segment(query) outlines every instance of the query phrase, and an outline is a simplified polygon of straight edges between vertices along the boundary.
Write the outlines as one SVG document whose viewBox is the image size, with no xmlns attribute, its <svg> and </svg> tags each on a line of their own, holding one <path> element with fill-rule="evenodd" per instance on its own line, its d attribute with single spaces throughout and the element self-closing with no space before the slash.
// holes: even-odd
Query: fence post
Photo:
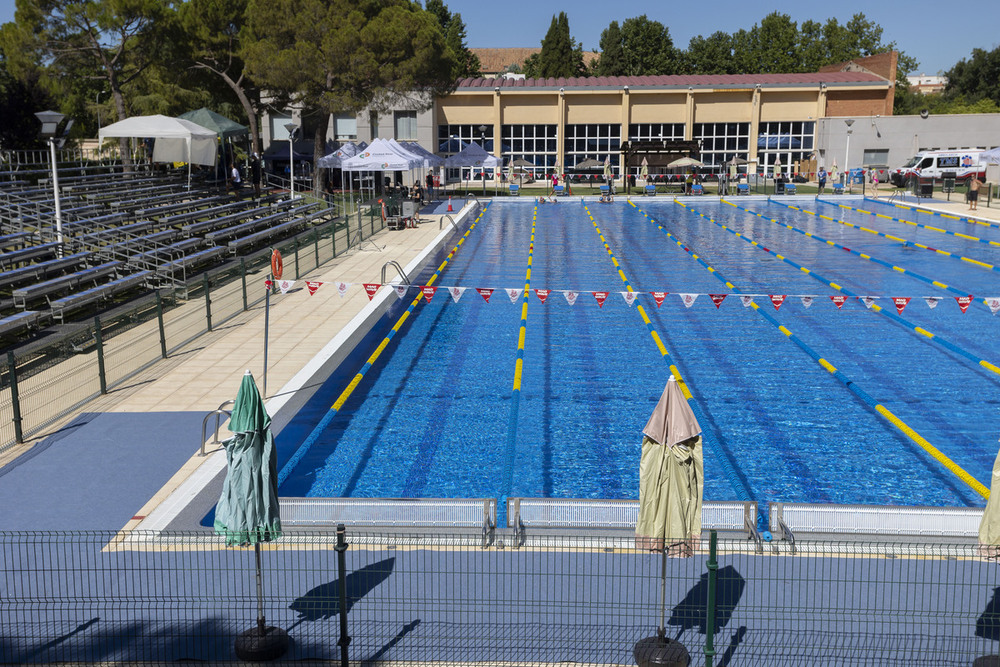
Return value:
<svg viewBox="0 0 1000 667">
<path fill-rule="evenodd" d="M 318 226 L 314 230 L 314 246 L 315 264 L 315 268 L 318 268 L 320 264 L 319 255 L 319 250 L 320 230 Z"/>
<path fill-rule="evenodd" d="M 706 659 L 706 667 L 713 667 L 713 659 L 715 655 L 714 640 L 716 617 L 716 593 L 718 564 L 716 559 L 717 543 L 717 531 L 710 531 L 709 558 L 707 562 L 708 576 L 708 585 L 706 611 L 706 636 L 704 652 Z"/>
<path fill-rule="evenodd" d="M 167 357 L 167 353 L 162 302 L 161 292 L 158 288 L 155 292 L 156 298 L 156 310 L 158 322 L 159 333 L 161 352 L 161 357 L 165 360 Z"/>
<path fill-rule="evenodd" d="M 243 308 L 244 312 L 248 310 L 248 300 L 247 287 L 245 258 L 240 256 L 240 269 L 242 288 Z"/>
<path fill-rule="evenodd" d="M 300 277 L 300 268 L 299 253 L 300 245 L 298 235 L 294 239 L 294 246 L 295 268 L 295 277 L 297 281 Z"/>
<path fill-rule="evenodd" d="M 331 233 L 332 253 L 332 257 L 336 258 L 336 242 L 335 238 L 336 232 L 336 217 L 331 222 Z M 345 220 L 349 220 L 349 218 L 345 216 Z"/>
<path fill-rule="evenodd" d="M 208 331 L 212 331 L 211 303 L 210 294 L 210 285 L 207 273 L 203 277 L 203 283 L 205 295 L 207 326 Z"/>
<path fill-rule="evenodd" d="M 22 419 L 20 408 L 15 356 L 13 350 L 9 350 L 7 355 L 8 369 L 10 376 L 11 397 L 15 438 L 16 444 L 23 444 Z"/>
<path fill-rule="evenodd" d="M 107 393 L 107 387 L 105 363 L 101 327 L 101 322 L 99 316 L 94 316 L 94 324 L 95 330 L 94 335 L 96 344 L 100 389 L 102 395 Z"/>
<path fill-rule="evenodd" d="M 349 667 L 348 648 L 351 639 L 348 634 L 347 615 L 346 555 L 347 545 L 345 537 L 345 524 L 337 524 L 337 543 L 335 548 L 338 555 L 338 575 L 340 626 L 340 636 L 338 644 L 341 648 L 341 667 Z"/>
</svg>

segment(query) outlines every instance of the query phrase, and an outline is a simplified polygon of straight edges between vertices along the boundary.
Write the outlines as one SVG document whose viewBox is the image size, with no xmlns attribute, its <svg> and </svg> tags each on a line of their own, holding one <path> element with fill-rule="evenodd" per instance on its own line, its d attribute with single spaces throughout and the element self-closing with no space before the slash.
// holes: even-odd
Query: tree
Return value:
<svg viewBox="0 0 1000 667">
<path fill-rule="evenodd" d="M 260 102 L 259 91 L 249 79 L 246 65 L 241 54 L 242 47 L 241 36 L 245 27 L 248 0 L 189 0 L 179 8 L 179 20 L 185 52 L 185 66 L 209 73 L 214 77 L 222 80 L 238 101 L 250 129 L 252 146 L 255 151 L 260 151 L 259 127 L 257 121 Z"/>
<path fill-rule="evenodd" d="M 693 37 L 690 41 L 687 51 L 683 54 L 682 68 L 685 73 L 692 74 L 737 74 L 734 57 L 733 36 L 718 30 L 707 38 L 700 36 Z"/>
<path fill-rule="evenodd" d="M 599 43 L 600 54 L 594 66 L 594 73 L 598 76 L 625 76 L 625 65 L 623 57 L 621 31 L 617 21 L 612 21 L 606 29 L 602 32 Z"/>
<path fill-rule="evenodd" d="M 0 50 L 0 117 L 3 121 L 0 125 L 0 150 L 23 149 L 39 146 L 39 123 L 33 112 L 51 108 L 52 99 L 37 82 L 24 82 L 12 76 L 8 71 L 5 57 Z"/>
<path fill-rule="evenodd" d="M 656 21 L 649 20 L 645 14 L 638 17 L 626 19 L 621 26 L 621 47 L 625 75 L 632 76 L 663 75 L 676 73 L 679 69 L 677 55 L 668 28 Z"/>
<path fill-rule="evenodd" d="M 553 17 L 549 30 L 541 43 L 541 51 L 529 57 L 525 62 L 525 74 L 530 78 L 557 78 L 582 76 L 585 71 L 581 46 L 570 36 L 569 21 L 564 11 Z"/>
<path fill-rule="evenodd" d="M 995 103 L 1000 103 L 1000 47 L 988 51 L 977 48 L 973 50 L 969 59 L 963 59 L 954 65 L 946 74 L 948 81 L 944 93 L 945 98 L 953 100 L 961 97 L 973 102 L 986 99 L 991 100 Z"/>
<path fill-rule="evenodd" d="M 366 108 L 371 114 L 379 114 L 403 102 L 423 110 L 432 106 L 435 98 L 454 90 L 456 61 L 441 32 L 437 19 L 417 5 L 406 0 L 250 0 L 247 13 L 248 20 L 242 51 L 250 76 L 268 91 L 302 105 L 305 114 L 312 117 L 314 126 L 314 158 L 318 161 L 325 148 L 326 131 L 332 114 L 338 112 L 358 113 Z M 313 187 L 320 188 L 317 169 Z"/>
<path fill-rule="evenodd" d="M 73 95 L 86 83 L 89 91 L 107 87 L 118 121 L 129 117 L 126 91 L 161 54 L 163 43 L 159 26 L 165 23 L 167 4 L 158 0 L 18 0 L 15 21 L 4 25 L 0 33 L 0 46 L 7 55 L 11 73 L 24 82 L 34 76 L 60 97 Z M 128 161 L 128 154 L 122 139 L 123 157 Z M 72 99 L 60 107 L 73 106 Z"/>
<path fill-rule="evenodd" d="M 448 45 L 456 59 L 458 65 L 453 73 L 453 79 L 480 76 L 480 60 L 466 45 L 466 27 L 460 14 L 450 12 L 442 0 L 427 0 L 426 10 L 436 18 Z"/>
</svg>

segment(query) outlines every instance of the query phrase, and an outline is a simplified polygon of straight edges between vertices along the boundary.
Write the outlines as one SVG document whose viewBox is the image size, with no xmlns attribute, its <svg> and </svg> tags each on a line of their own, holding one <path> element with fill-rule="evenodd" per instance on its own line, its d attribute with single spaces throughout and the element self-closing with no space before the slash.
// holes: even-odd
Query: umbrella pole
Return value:
<svg viewBox="0 0 1000 667">
<path fill-rule="evenodd" d="M 263 368 L 262 381 L 262 394 L 266 396 L 268 360 L 268 339 L 269 317 L 270 296 L 272 287 L 266 289 L 265 304 L 264 333 Z M 269 278 L 272 282 L 272 286 L 274 278 L 270 273 Z"/>
<path fill-rule="evenodd" d="M 256 576 L 256 587 L 258 607 L 258 614 L 257 623 L 259 632 L 263 635 L 265 632 L 265 623 L 262 580 L 261 551 L 259 542 L 254 544 L 255 554 Z"/>
<path fill-rule="evenodd" d="M 657 634 L 661 637 L 665 637 L 665 626 L 666 622 L 665 615 L 666 587 L 667 546 L 665 543 L 662 550 L 661 567 L 661 589 L 660 622 Z M 258 565 L 258 583 L 259 581 L 259 563 Z"/>
</svg>

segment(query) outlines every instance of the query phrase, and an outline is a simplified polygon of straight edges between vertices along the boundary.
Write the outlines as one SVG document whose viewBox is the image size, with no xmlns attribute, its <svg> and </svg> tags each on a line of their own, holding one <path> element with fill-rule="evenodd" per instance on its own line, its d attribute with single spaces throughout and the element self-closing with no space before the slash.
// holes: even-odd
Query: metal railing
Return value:
<svg viewBox="0 0 1000 667">
<path fill-rule="evenodd" d="M 995 654 L 1000 634 L 1000 567 L 979 557 L 972 545 L 809 542 L 807 555 L 755 554 L 744 540 L 716 539 L 706 533 L 691 556 L 678 558 L 582 532 L 545 538 L 519 549 L 483 548 L 476 533 L 448 533 L 425 529 L 388 530 L 348 528 L 340 530 L 290 530 L 261 549 L 263 608 L 268 624 L 286 631 L 293 641 L 283 661 L 340 661 L 340 665 L 387 663 L 550 665 L 563 662 L 599 665 L 634 665 L 636 644 L 660 633 L 685 648 L 693 665 L 971 665 Z M 157 665 L 188 661 L 231 661 L 236 637 L 255 624 L 254 549 L 225 547 L 223 540 L 206 530 L 195 532 L 0 532 L 0 664 L 83 663 Z"/>
</svg>

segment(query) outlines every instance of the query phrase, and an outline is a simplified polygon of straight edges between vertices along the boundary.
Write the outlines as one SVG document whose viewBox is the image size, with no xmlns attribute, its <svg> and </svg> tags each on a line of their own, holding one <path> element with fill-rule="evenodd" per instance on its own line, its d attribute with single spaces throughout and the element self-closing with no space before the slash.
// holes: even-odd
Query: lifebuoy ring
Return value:
<svg viewBox="0 0 1000 667">
<path fill-rule="evenodd" d="M 282 256 L 278 249 L 273 249 L 271 257 L 271 264 L 272 274 L 275 280 L 279 280 L 282 278 L 283 270 L 283 263 Z"/>
<path fill-rule="evenodd" d="M 385 223 L 387 218 L 386 209 L 386 205 L 383 200 L 378 200 L 381 205 L 381 218 L 383 223 Z"/>
</svg>

